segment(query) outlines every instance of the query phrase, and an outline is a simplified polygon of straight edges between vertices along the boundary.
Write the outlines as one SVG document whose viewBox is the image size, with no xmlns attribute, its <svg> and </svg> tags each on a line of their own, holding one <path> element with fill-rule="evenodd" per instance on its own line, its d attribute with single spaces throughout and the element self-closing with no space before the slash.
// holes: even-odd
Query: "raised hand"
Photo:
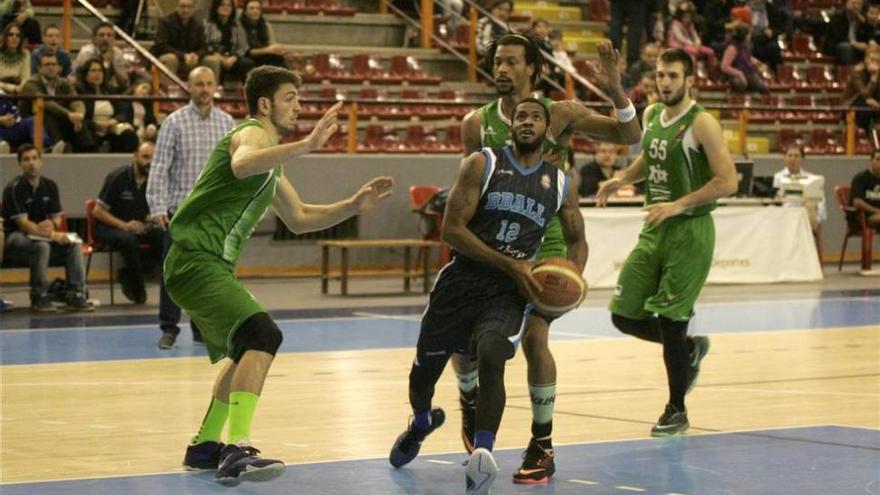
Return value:
<svg viewBox="0 0 880 495">
<path fill-rule="evenodd" d="M 352 201 L 355 211 L 359 214 L 372 208 L 391 194 L 394 183 L 393 177 L 377 177 L 364 184 L 358 192 L 353 196 Z"/>
<path fill-rule="evenodd" d="M 614 49 L 610 41 L 602 41 L 597 46 L 597 50 L 600 58 L 598 67 L 594 64 L 587 64 L 588 72 L 588 76 L 598 82 L 600 86 L 606 89 L 621 85 L 619 68 L 620 58 L 620 54 L 618 50 Z"/>
<path fill-rule="evenodd" d="M 310 150 L 315 150 L 323 146 L 332 135 L 340 128 L 336 122 L 338 112 L 344 103 L 340 101 L 330 107 L 317 123 L 307 138 Z"/>
</svg>

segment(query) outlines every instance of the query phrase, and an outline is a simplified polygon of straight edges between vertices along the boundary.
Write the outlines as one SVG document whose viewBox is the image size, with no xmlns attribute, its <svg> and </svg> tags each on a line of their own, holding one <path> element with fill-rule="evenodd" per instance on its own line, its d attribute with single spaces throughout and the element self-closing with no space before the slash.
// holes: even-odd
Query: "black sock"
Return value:
<svg viewBox="0 0 880 495">
<path fill-rule="evenodd" d="M 659 320 L 659 324 L 663 341 L 664 358 L 670 395 L 668 401 L 680 411 L 685 411 L 684 399 L 687 388 L 687 382 L 689 359 L 687 333 L 688 321 L 674 321 L 661 316 Z"/>
<path fill-rule="evenodd" d="M 552 421 L 544 424 L 532 423 L 531 431 L 533 439 L 535 439 L 539 446 L 545 449 L 550 449 L 552 446 L 551 438 L 552 432 Z"/>
</svg>

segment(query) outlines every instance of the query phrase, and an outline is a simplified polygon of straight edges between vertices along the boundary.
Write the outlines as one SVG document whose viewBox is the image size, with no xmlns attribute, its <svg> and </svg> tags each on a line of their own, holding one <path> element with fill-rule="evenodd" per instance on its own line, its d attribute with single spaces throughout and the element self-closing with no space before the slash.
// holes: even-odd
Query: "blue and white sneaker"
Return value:
<svg viewBox="0 0 880 495">
<path fill-rule="evenodd" d="M 269 481 L 282 475 L 285 469 L 285 465 L 281 460 L 266 459 L 259 457 L 259 450 L 251 446 L 240 446 L 232 444 L 226 446 L 221 450 L 219 467 L 215 476 L 215 481 L 226 486 L 234 486 L 244 481 L 252 481 L 256 482 Z"/>
<path fill-rule="evenodd" d="M 497 476 L 499 470 L 496 462 L 491 452 L 483 447 L 474 450 L 468 462 L 466 470 L 466 495 L 488 495 L 492 484 Z"/>
<path fill-rule="evenodd" d="M 439 406 L 431 409 L 431 427 L 427 430 L 421 430 L 415 427 L 414 420 L 410 420 L 407 430 L 398 436 L 392 448 L 389 456 L 389 460 L 392 466 L 396 468 L 402 467 L 413 460 L 418 454 L 422 443 L 428 435 L 443 425 L 445 421 L 445 413 Z"/>
</svg>

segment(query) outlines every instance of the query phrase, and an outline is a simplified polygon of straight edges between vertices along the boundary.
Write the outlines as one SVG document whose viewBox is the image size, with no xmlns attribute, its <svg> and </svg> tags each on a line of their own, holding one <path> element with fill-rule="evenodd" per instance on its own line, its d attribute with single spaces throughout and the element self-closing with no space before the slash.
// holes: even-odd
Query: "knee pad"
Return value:
<svg viewBox="0 0 880 495">
<path fill-rule="evenodd" d="M 513 345 L 508 339 L 497 333 L 493 332 L 487 332 L 480 336 L 476 346 L 479 365 L 503 368 L 507 360 L 513 355 L 514 351 Z"/>
<path fill-rule="evenodd" d="M 268 314 L 263 312 L 254 315 L 247 319 L 236 331 L 233 341 L 236 345 L 237 349 L 236 355 L 232 356 L 234 361 L 237 363 L 246 351 L 251 350 L 259 351 L 268 353 L 274 356 L 277 352 L 283 340 L 283 334 Z"/>
</svg>

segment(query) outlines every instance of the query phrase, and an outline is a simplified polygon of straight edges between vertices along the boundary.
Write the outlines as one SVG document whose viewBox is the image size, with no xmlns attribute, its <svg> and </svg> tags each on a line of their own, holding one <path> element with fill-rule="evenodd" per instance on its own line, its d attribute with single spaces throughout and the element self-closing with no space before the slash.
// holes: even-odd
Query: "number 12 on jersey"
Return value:
<svg viewBox="0 0 880 495">
<path fill-rule="evenodd" d="M 516 240 L 520 232 L 521 228 L 519 222 L 508 222 L 508 220 L 501 220 L 501 228 L 499 232 L 496 237 L 497 240 L 504 242 L 510 243 Z"/>
</svg>

